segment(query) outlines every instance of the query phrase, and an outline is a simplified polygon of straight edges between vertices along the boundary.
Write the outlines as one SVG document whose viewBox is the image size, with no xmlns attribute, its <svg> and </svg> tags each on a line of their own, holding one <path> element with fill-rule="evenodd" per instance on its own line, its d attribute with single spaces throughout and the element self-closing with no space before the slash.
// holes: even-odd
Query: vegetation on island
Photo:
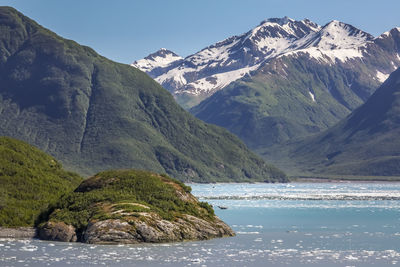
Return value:
<svg viewBox="0 0 400 267">
<path fill-rule="evenodd" d="M 80 183 L 83 179 L 76 174 L 63 170 L 61 164 L 52 157 L 48 155 L 36 148 L 23 142 L 7 137 L 0 137 L 0 226 L 6 227 L 27 226 L 33 226 L 40 213 L 46 211 L 48 207 L 58 201 L 63 194 L 73 191 Z"/>
<path fill-rule="evenodd" d="M 103 171 L 85 180 L 76 174 L 65 171 L 55 159 L 36 148 L 21 141 L 7 137 L 0 137 L 0 227 L 11 227 L 32 226 L 36 228 L 38 237 L 42 239 L 70 242 L 103 243 L 111 244 L 149 242 L 166 242 L 190 240 L 198 240 L 235 235 L 231 228 L 215 216 L 212 206 L 205 202 L 199 202 L 191 193 L 191 187 L 164 174 L 132 169 Z"/>
<path fill-rule="evenodd" d="M 178 181 L 167 176 L 141 170 L 112 170 L 99 173 L 92 177 L 87 179 L 74 191 L 61 197 L 55 205 L 51 207 L 47 214 L 42 219 L 44 223 L 48 221 L 56 223 L 62 222 L 68 225 L 72 225 L 76 229 L 77 233 L 82 233 L 90 223 L 112 219 L 117 220 L 122 220 L 132 224 L 140 217 L 147 219 L 152 214 L 156 214 L 165 220 L 172 221 L 185 215 L 191 215 L 207 221 L 215 221 L 215 216 L 213 208 L 207 202 L 199 202 L 190 194 L 191 188 Z"/>
</svg>

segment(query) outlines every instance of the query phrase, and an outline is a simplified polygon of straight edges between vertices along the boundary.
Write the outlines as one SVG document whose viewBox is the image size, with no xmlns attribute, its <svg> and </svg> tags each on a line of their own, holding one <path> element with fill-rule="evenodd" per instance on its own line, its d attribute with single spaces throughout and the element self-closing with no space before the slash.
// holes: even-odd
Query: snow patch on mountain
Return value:
<svg viewBox="0 0 400 267">
<path fill-rule="evenodd" d="M 252 71 L 256 70 L 260 65 L 255 65 L 255 66 L 243 68 L 227 72 L 215 74 L 195 81 L 187 84 L 184 89 L 176 91 L 176 94 L 188 93 L 189 94 L 196 95 L 208 93 L 218 90 L 228 85 L 232 82 L 241 78 L 248 74 Z"/>
<path fill-rule="evenodd" d="M 163 74 L 155 78 L 156 81 L 162 85 L 162 84 L 166 82 L 170 82 L 172 83 L 178 88 L 187 84 L 188 83 L 186 79 L 185 78 L 185 74 L 188 73 L 197 71 L 197 69 L 195 68 L 191 68 L 187 67 L 185 68 L 174 68 Z"/>
<path fill-rule="evenodd" d="M 334 64 L 338 60 L 344 62 L 350 59 L 359 58 L 363 58 L 362 49 L 360 48 L 347 49 L 331 50 L 326 50 L 316 47 L 309 47 L 311 48 L 302 49 L 286 53 L 281 56 L 289 56 L 291 55 L 298 56 L 306 54 L 311 58 L 313 58 L 323 63 Z"/>
<path fill-rule="evenodd" d="M 362 31 L 357 29 L 350 25 L 334 20 L 323 27 L 321 31 L 318 33 L 319 37 L 315 42 L 315 46 L 323 50 L 344 49 L 353 49 L 363 44 L 368 41 L 373 39 L 372 36 Z"/>
<path fill-rule="evenodd" d="M 338 60 L 344 62 L 350 59 L 358 58 L 362 58 L 364 49 L 367 43 L 373 40 L 373 36 L 369 34 L 357 29 L 350 25 L 334 20 L 326 25 L 318 32 L 312 33 L 297 41 L 298 45 L 301 49 L 294 50 L 281 55 L 282 56 L 298 55 L 307 54 L 312 58 L 324 63 L 331 64 L 335 63 Z"/>
<path fill-rule="evenodd" d="M 213 62 L 213 64 L 222 64 L 222 65 L 228 61 L 231 53 L 230 49 L 234 46 L 239 42 L 239 40 L 233 39 L 232 40 L 228 40 L 230 41 L 224 45 L 218 45 L 208 47 L 193 55 L 186 58 L 185 61 L 187 61 L 197 66 L 198 66 L 197 70 L 200 70 L 207 66 L 209 62 Z"/>
<path fill-rule="evenodd" d="M 316 102 L 315 97 L 315 95 L 310 91 L 309 90 L 309 94 L 310 96 L 312 101 L 315 102 Z"/>
<path fill-rule="evenodd" d="M 377 71 L 376 75 L 376 79 L 382 83 L 389 77 L 389 74 L 385 74 L 377 70 L 376 73 Z"/>
<path fill-rule="evenodd" d="M 263 58 L 265 59 L 272 58 L 287 52 L 297 49 L 301 46 L 301 42 L 298 41 L 311 33 L 318 32 L 321 28 L 320 26 L 308 20 L 296 21 L 287 17 L 280 19 L 271 19 L 264 21 L 258 26 L 248 33 L 242 42 L 245 42 L 248 38 L 256 46 L 257 50 L 264 54 Z"/>
</svg>

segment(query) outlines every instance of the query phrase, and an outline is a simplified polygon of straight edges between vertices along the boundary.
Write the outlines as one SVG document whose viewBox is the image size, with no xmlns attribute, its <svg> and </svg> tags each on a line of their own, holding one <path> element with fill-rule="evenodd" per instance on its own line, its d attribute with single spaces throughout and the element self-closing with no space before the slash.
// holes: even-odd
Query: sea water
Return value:
<svg viewBox="0 0 400 267">
<path fill-rule="evenodd" d="M 213 205 L 218 216 L 232 227 L 237 234 L 235 237 L 210 240 L 208 241 L 162 244 L 120 245 L 112 246 L 54 242 L 20 239 L 0 239 L 0 266 L 88 266 L 92 265 L 119 266 L 308 266 L 400 266 L 400 184 L 392 183 L 295 183 L 291 184 L 191 184 L 194 194 L 202 201 L 207 201 Z M 223 206 L 228 209 L 218 209 Z"/>
</svg>

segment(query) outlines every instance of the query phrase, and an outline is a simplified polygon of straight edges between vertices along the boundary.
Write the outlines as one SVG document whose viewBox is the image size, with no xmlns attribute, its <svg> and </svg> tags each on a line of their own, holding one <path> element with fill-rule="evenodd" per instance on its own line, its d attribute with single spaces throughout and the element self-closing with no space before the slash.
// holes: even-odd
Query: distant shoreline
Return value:
<svg viewBox="0 0 400 267">
<path fill-rule="evenodd" d="M 300 177 L 297 176 L 293 177 L 289 177 L 289 182 L 280 184 L 294 183 L 400 183 L 400 177 L 392 177 L 386 178 L 382 177 L 376 178 L 345 178 L 347 177 L 341 178 L 315 177 Z M 257 184 L 263 184 L 268 182 L 262 182 L 259 181 L 255 182 L 216 182 L 204 183 L 188 182 L 184 182 L 188 185 L 201 184 Z M 278 182 L 274 183 L 268 183 L 271 184 L 279 184 Z"/>
<path fill-rule="evenodd" d="M 37 236 L 37 232 L 36 228 L 32 227 L 18 227 L 14 228 L 0 227 L 0 238 L 24 238 L 31 239 L 36 237 Z"/>
<path fill-rule="evenodd" d="M 399 183 L 400 181 L 400 177 L 370 177 L 372 178 L 366 177 L 356 177 L 352 178 L 348 177 L 339 178 L 323 177 L 291 177 L 290 179 L 289 177 L 290 183 Z"/>
</svg>

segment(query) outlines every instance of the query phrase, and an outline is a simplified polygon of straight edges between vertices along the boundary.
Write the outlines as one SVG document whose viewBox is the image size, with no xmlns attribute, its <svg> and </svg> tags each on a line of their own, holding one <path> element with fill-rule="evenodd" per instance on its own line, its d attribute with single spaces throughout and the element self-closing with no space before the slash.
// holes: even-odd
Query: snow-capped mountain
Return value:
<svg viewBox="0 0 400 267">
<path fill-rule="evenodd" d="M 145 72 L 150 73 L 154 73 L 158 70 L 162 71 L 162 69 L 169 66 L 173 63 L 181 60 L 184 59 L 173 52 L 164 48 L 162 48 L 156 52 L 149 55 L 143 59 L 133 62 L 131 65 Z"/>
<path fill-rule="evenodd" d="M 250 148 L 254 148 L 259 152 L 263 150 L 270 151 L 271 147 L 294 139 L 324 130 L 333 125 L 366 101 L 394 70 L 400 67 L 400 28 L 395 28 L 375 38 L 371 35 L 342 22 L 332 21 L 323 27 L 293 41 L 291 46 L 285 48 L 283 52 L 275 56 L 267 58 L 248 76 L 242 78 L 223 88 L 190 109 L 193 114 L 204 121 L 225 127 L 244 141 Z M 265 157 L 279 166 L 279 162 L 275 161 L 276 153 L 272 153 Z"/>
<path fill-rule="evenodd" d="M 173 94 L 181 105 L 188 108 L 198 103 L 229 84 L 260 68 L 265 63 L 274 58 L 289 55 L 307 54 L 311 57 L 332 65 L 337 60 L 344 62 L 350 59 L 362 56 L 367 43 L 374 40 L 373 36 L 350 25 L 337 21 L 332 21 L 323 27 L 306 19 L 298 21 L 285 17 L 265 20 L 256 27 L 248 32 L 241 35 L 228 38 L 183 59 L 168 50 L 170 57 L 156 57 L 165 50 L 161 50 L 141 60 L 134 62 L 132 65 L 146 72 Z"/>
<path fill-rule="evenodd" d="M 226 39 L 185 58 L 172 62 L 158 73 L 149 74 L 171 92 L 179 103 L 197 117 L 207 122 L 224 127 L 242 139 L 247 145 L 265 158 L 283 168 L 288 166 L 286 161 L 282 162 L 278 152 L 282 150 L 282 144 L 322 131 L 335 124 L 365 102 L 393 71 L 400 67 L 400 28 L 395 28 L 375 38 L 371 35 L 348 24 L 333 20 L 322 27 L 308 20 L 296 21 L 286 17 L 281 19 L 268 19 L 247 33 Z"/>
</svg>

